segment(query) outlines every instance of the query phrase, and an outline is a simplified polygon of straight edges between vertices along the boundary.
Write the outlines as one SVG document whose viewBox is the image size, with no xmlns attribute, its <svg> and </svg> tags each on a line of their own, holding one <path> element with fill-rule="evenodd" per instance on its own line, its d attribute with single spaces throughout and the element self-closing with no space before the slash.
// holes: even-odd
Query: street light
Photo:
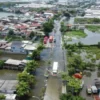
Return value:
<svg viewBox="0 0 100 100">
<path fill-rule="evenodd" d="M 35 99 L 42 100 L 40 98 L 36 96 L 32 96 L 32 98 L 37 98 Z"/>
</svg>

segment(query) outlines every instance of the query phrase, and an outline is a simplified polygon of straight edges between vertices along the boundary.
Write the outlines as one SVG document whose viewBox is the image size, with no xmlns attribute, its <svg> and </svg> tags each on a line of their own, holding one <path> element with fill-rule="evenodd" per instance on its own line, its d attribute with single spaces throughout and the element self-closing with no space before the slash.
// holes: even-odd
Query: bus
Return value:
<svg viewBox="0 0 100 100">
<path fill-rule="evenodd" d="M 54 62 L 53 64 L 53 68 L 52 71 L 54 76 L 56 76 L 58 71 L 58 62 Z"/>
</svg>

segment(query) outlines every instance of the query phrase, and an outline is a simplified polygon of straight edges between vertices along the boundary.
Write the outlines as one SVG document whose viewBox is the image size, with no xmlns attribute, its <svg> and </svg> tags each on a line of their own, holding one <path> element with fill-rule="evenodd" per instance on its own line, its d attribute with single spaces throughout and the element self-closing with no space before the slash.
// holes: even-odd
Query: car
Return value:
<svg viewBox="0 0 100 100">
<path fill-rule="evenodd" d="M 55 44 L 56 40 L 54 37 L 54 42 Z"/>
<path fill-rule="evenodd" d="M 86 89 L 87 94 L 92 94 L 91 86 L 88 86 Z"/>
<path fill-rule="evenodd" d="M 84 85 L 84 80 L 83 79 L 80 86 L 82 90 L 83 87 Z"/>
</svg>

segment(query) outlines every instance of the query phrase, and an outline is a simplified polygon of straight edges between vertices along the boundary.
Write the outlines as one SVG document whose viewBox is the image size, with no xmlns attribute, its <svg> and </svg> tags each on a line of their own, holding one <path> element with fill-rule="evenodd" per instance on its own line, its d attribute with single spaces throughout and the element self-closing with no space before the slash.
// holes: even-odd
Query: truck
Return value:
<svg viewBox="0 0 100 100">
<path fill-rule="evenodd" d="M 50 36 L 49 38 L 49 42 L 52 43 L 53 41 L 53 36 Z"/>
<path fill-rule="evenodd" d="M 53 70 L 52 68 L 53 76 L 56 76 L 58 71 L 58 62 L 54 62 L 53 65 Z"/>
<path fill-rule="evenodd" d="M 48 38 L 49 37 L 44 37 L 43 43 L 46 44 L 47 44 Z"/>
</svg>

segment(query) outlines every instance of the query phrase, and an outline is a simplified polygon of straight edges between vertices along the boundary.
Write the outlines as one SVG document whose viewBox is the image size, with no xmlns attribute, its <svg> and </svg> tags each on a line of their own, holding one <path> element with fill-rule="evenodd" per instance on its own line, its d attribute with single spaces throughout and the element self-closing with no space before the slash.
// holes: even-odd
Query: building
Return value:
<svg viewBox="0 0 100 100">
<path fill-rule="evenodd" d="M 0 80 L 0 93 L 11 94 L 15 93 L 16 91 L 16 86 L 18 83 L 18 81 L 16 80 Z"/>
<path fill-rule="evenodd" d="M 5 100 L 16 100 L 16 94 L 4 94 L 6 98 Z"/>
<path fill-rule="evenodd" d="M 90 9 L 86 9 L 84 18 L 100 18 L 100 6 L 91 6 L 91 8 Z"/>
<path fill-rule="evenodd" d="M 21 41 L 13 41 L 11 45 L 11 51 L 14 53 L 20 53 L 25 54 L 27 52 L 23 49 L 22 45 L 23 45 Z"/>
<path fill-rule="evenodd" d="M 17 69 L 22 70 L 24 69 L 24 65 L 21 60 L 9 59 L 4 63 L 3 69 L 4 68 L 10 69 L 14 69 L 19 70 Z"/>
</svg>

